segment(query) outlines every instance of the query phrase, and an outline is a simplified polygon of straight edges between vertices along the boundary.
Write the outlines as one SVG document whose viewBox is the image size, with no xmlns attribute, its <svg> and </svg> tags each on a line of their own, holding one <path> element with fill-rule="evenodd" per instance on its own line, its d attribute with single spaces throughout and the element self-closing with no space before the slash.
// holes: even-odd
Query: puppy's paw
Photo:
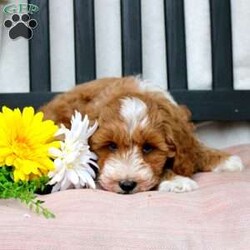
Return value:
<svg viewBox="0 0 250 250">
<path fill-rule="evenodd" d="M 230 172 L 241 171 L 244 169 L 244 166 L 240 157 L 233 155 L 235 156 L 230 156 L 229 158 L 225 160 L 215 167 L 212 171 L 215 172 L 221 172 L 226 171 Z"/>
<path fill-rule="evenodd" d="M 169 180 L 162 181 L 159 185 L 158 188 L 159 191 L 170 192 L 174 192 L 179 193 L 192 191 L 196 189 L 198 189 L 198 184 L 193 180 L 187 177 L 185 177 L 177 175 L 173 179 Z"/>
</svg>

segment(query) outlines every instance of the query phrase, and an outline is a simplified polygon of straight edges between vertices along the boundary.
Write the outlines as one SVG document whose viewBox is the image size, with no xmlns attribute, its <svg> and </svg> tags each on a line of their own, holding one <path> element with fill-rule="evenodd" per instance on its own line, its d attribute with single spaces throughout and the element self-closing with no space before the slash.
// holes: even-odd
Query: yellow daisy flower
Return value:
<svg viewBox="0 0 250 250">
<path fill-rule="evenodd" d="M 50 159 L 49 149 L 52 147 L 60 148 L 60 143 L 56 141 L 54 136 L 58 129 L 58 126 L 54 124 L 54 122 L 50 120 L 43 121 L 43 113 L 41 112 L 35 113 L 33 107 L 25 107 L 22 112 L 18 108 L 13 110 L 6 107 L 3 107 L 0 113 L 0 166 L 13 166 L 13 171 L 14 181 L 27 181 L 31 179 L 45 175 L 50 171 L 54 169 L 54 164 L 52 159 Z"/>
</svg>

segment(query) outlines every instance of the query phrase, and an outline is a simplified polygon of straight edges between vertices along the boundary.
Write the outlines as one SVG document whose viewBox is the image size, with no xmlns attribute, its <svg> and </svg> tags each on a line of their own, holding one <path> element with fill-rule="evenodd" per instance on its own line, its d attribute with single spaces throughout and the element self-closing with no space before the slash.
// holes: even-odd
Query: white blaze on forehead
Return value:
<svg viewBox="0 0 250 250">
<path fill-rule="evenodd" d="M 125 97 L 127 98 L 121 99 L 121 104 L 120 113 L 126 124 L 128 128 L 128 130 L 131 134 L 137 127 L 144 128 L 148 123 L 148 117 L 147 113 L 148 111 L 147 106 L 143 101 L 138 98 L 134 97 Z"/>
</svg>

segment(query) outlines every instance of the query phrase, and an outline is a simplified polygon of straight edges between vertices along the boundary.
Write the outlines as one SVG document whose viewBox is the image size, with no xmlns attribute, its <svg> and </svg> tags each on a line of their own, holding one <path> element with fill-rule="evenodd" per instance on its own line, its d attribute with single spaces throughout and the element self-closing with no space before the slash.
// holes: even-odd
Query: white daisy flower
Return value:
<svg viewBox="0 0 250 250">
<path fill-rule="evenodd" d="M 75 115 L 72 116 L 71 123 L 71 129 L 67 129 L 65 126 L 61 125 L 61 127 L 58 131 L 56 135 L 63 135 L 65 139 L 61 141 L 61 145 L 59 149 L 55 148 L 51 148 L 50 151 L 51 156 L 55 159 L 54 162 L 55 168 L 52 172 L 51 170 L 48 175 L 51 179 L 48 184 L 53 186 L 52 192 L 69 189 L 70 188 L 79 188 L 86 187 L 95 188 L 95 184 L 94 179 L 96 175 L 90 164 L 95 166 L 95 167 L 99 168 L 95 161 L 97 157 L 94 153 L 90 151 L 89 147 L 88 142 L 89 137 L 95 132 L 98 126 L 97 121 L 93 126 L 89 127 L 89 120 L 86 114 L 82 120 L 82 116 L 79 112 L 75 111 Z"/>
</svg>

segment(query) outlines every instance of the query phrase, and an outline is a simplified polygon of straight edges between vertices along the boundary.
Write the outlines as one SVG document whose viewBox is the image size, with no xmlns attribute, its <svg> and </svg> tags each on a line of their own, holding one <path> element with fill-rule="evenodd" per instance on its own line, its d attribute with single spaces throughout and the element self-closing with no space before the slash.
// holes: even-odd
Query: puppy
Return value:
<svg viewBox="0 0 250 250">
<path fill-rule="evenodd" d="M 224 152 L 206 147 L 196 137 L 193 132 L 193 125 L 190 121 L 191 114 L 187 108 L 178 105 L 168 92 L 163 91 L 136 77 L 125 77 L 123 78 L 107 78 L 93 81 L 79 85 L 69 92 L 57 96 L 50 102 L 41 108 L 45 115 L 45 119 L 52 119 L 58 124 L 63 124 L 69 128 L 72 115 L 76 109 L 83 114 L 87 114 L 92 122 L 98 121 L 99 127 L 90 140 L 91 149 L 98 155 L 98 164 L 100 168 L 98 181 L 102 188 L 109 191 L 125 194 L 157 189 L 161 191 L 182 192 L 194 190 L 198 187 L 196 182 L 190 178 L 195 173 L 199 171 L 239 171 L 244 168 L 239 157 L 231 156 Z"/>
</svg>

